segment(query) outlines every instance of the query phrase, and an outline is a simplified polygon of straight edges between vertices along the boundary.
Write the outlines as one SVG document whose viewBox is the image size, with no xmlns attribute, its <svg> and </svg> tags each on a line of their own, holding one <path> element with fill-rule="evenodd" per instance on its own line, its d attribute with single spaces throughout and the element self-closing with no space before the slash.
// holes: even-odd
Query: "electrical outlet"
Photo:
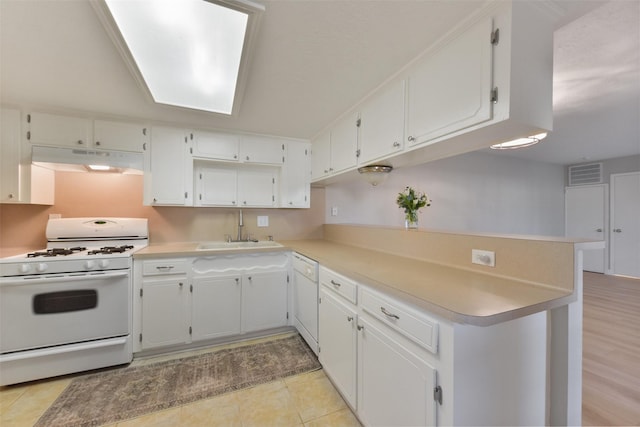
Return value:
<svg viewBox="0 0 640 427">
<path fill-rule="evenodd" d="M 331 208 L 331 216 L 337 216 L 338 214 L 338 207 L 335 206 Z"/>
<path fill-rule="evenodd" d="M 269 217 L 267 216 L 257 216 L 257 226 L 260 227 L 268 227 L 269 225 Z"/>
<path fill-rule="evenodd" d="M 472 249 L 472 257 L 471 261 L 473 264 L 477 264 L 486 266 L 491 267 L 495 267 L 495 252 L 491 251 L 484 250 Z"/>
</svg>

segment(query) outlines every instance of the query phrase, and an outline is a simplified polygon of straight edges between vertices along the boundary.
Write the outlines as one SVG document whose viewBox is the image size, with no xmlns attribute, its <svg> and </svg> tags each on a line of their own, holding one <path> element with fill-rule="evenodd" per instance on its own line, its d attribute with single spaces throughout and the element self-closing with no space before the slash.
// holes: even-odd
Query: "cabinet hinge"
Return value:
<svg viewBox="0 0 640 427">
<path fill-rule="evenodd" d="M 202 195 L 200 192 L 199 196 L 199 200 L 202 200 Z"/>
<path fill-rule="evenodd" d="M 361 152 L 360 148 L 359 150 L 358 148 L 356 151 L 356 157 L 359 157 Z"/>
<path fill-rule="evenodd" d="M 147 134 L 147 128 L 143 128 L 142 131 L 142 133 L 145 137 Z"/>
<path fill-rule="evenodd" d="M 188 197 L 188 192 L 185 192 L 184 195 L 185 199 L 189 198 Z"/>
<path fill-rule="evenodd" d="M 496 87 L 492 90 L 491 95 L 491 102 L 495 104 L 498 102 L 498 88 Z"/>
<path fill-rule="evenodd" d="M 275 202 L 275 195 L 272 195 L 272 202 Z"/>
<path fill-rule="evenodd" d="M 143 151 L 146 151 L 147 147 L 147 143 L 145 143 L 147 142 L 143 143 Z"/>
<path fill-rule="evenodd" d="M 283 165 L 285 162 L 285 158 L 283 155 L 282 160 Z"/>
<path fill-rule="evenodd" d="M 30 140 L 31 134 L 31 132 L 29 131 L 27 131 L 27 140 Z"/>
<path fill-rule="evenodd" d="M 190 148 L 189 151 L 190 149 L 190 154 L 193 154 L 193 149 L 191 146 Z"/>
<path fill-rule="evenodd" d="M 190 139 L 193 140 L 194 138 L 193 133 L 190 133 Z"/>
<path fill-rule="evenodd" d="M 140 297 L 143 297 L 143 290 L 141 287 L 140 292 Z"/>
<path fill-rule="evenodd" d="M 288 321 L 289 317 L 289 312 L 287 312 L 286 314 L 286 318 Z"/>
<path fill-rule="evenodd" d="M 139 336 L 139 342 L 142 342 L 142 333 L 140 333 Z"/>
<path fill-rule="evenodd" d="M 305 156 L 309 155 L 308 154 L 308 150 L 306 148 L 305 150 Z"/>
<path fill-rule="evenodd" d="M 290 283 L 290 278 L 288 274 L 287 275 L 287 283 Z"/>
<path fill-rule="evenodd" d="M 356 121 L 356 126 L 359 127 L 361 126 L 361 120 L 359 117 Z"/>
<path fill-rule="evenodd" d="M 433 388 L 433 397 L 435 401 L 442 405 L 443 395 L 442 389 L 440 385 L 437 386 Z"/>
<path fill-rule="evenodd" d="M 193 286 L 191 283 L 190 288 L 190 292 L 193 293 Z"/>
<path fill-rule="evenodd" d="M 282 149 L 284 152 L 285 148 L 285 144 L 282 144 Z"/>
<path fill-rule="evenodd" d="M 31 115 L 29 114 L 27 114 L 27 123 L 31 123 Z"/>
<path fill-rule="evenodd" d="M 188 137 L 186 136 L 185 135 L 184 140 L 185 144 L 188 143 Z"/>
<path fill-rule="evenodd" d="M 319 296 L 318 301 L 319 304 L 322 303 L 322 298 L 320 297 Z"/>
<path fill-rule="evenodd" d="M 192 328 L 190 325 L 189 330 L 189 335 L 192 335 Z"/>
<path fill-rule="evenodd" d="M 306 194 L 304 198 L 305 202 L 307 201 L 307 197 Z"/>
<path fill-rule="evenodd" d="M 272 178 L 272 183 L 275 184 L 275 178 Z"/>
<path fill-rule="evenodd" d="M 499 29 L 495 29 L 495 30 L 491 32 L 490 41 L 492 45 L 497 45 L 499 42 Z"/>
<path fill-rule="evenodd" d="M 201 172 L 199 175 L 199 179 L 202 180 L 202 176 L 203 177 Z"/>
</svg>

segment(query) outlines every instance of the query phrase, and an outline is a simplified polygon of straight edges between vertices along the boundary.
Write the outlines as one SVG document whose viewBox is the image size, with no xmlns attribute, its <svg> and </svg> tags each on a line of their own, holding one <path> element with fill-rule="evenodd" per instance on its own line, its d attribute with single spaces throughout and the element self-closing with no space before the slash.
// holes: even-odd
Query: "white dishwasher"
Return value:
<svg viewBox="0 0 640 427">
<path fill-rule="evenodd" d="M 318 262 L 297 253 L 293 253 L 294 283 L 293 289 L 294 305 L 294 323 L 295 327 L 317 356 L 318 353 Z"/>
</svg>

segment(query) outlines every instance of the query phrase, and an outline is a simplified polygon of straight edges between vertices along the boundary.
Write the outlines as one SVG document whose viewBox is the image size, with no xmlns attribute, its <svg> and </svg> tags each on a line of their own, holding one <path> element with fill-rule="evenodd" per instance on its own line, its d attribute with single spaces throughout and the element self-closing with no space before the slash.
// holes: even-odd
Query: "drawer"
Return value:
<svg viewBox="0 0 640 427">
<path fill-rule="evenodd" d="M 423 314 L 400 303 L 376 293 L 372 292 L 367 289 L 363 289 L 361 295 L 361 306 L 364 311 L 376 318 L 429 351 L 436 354 L 438 349 L 438 323 Z"/>
<path fill-rule="evenodd" d="M 321 266 L 320 269 L 320 283 L 332 290 L 350 302 L 356 305 L 357 299 L 357 283 L 350 279 L 333 271 Z"/>
<path fill-rule="evenodd" d="M 142 262 L 143 268 L 143 276 L 165 275 L 182 274 L 186 274 L 188 266 L 187 259 L 162 259 L 160 260 L 146 260 Z"/>
</svg>

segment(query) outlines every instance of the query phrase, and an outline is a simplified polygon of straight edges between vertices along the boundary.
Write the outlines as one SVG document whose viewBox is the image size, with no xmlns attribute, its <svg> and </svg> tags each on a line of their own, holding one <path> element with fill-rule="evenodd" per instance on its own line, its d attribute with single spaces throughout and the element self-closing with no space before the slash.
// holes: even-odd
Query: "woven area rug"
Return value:
<svg viewBox="0 0 640 427">
<path fill-rule="evenodd" d="M 129 367 L 90 374 L 74 379 L 36 424 L 37 427 L 50 426 L 95 426 L 127 419 L 164 409 L 188 403 L 282 378 L 319 369 L 320 365 L 316 357 L 298 334 L 292 336 L 240 347 L 220 350 L 205 354 L 136 367 Z"/>
</svg>

